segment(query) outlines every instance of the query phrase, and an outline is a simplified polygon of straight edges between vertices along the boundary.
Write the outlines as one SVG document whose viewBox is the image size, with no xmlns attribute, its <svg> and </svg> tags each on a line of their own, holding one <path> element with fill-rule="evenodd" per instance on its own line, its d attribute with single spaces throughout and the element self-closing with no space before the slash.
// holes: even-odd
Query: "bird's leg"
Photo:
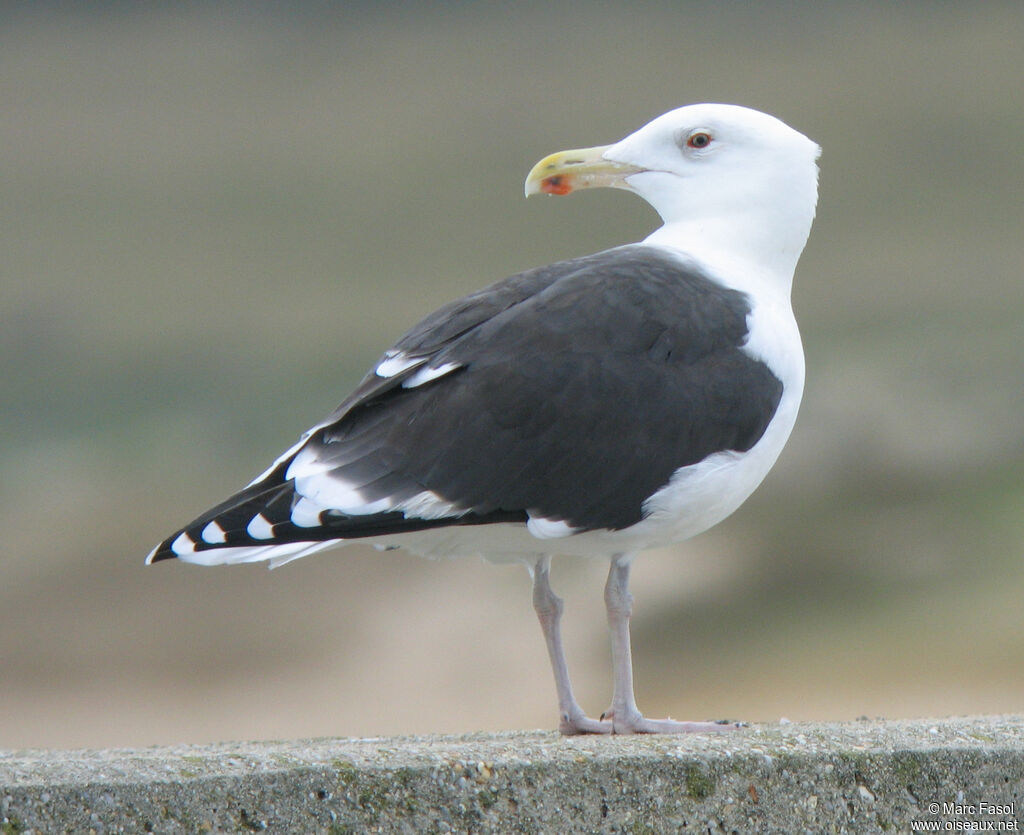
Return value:
<svg viewBox="0 0 1024 835">
<path fill-rule="evenodd" d="M 574 698 L 561 638 L 560 621 L 563 609 L 563 601 L 551 589 L 549 576 L 550 556 L 539 559 L 532 571 L 533 583 L 533 604 L 543 631 L 554 674 L 560 713 L 559 731 L 564 735 L 572 735 L 594 733 L 611 733 L 611 723 L 592 719 L 587 717 Z"/>
<path fill-rule="evenodd" d="M 609 710 L 602 714 L 602 719 L 611 719 L 613 733 L 620 734 L 645 733 L 679 733 L 729 730 L 740 726 L 734 723 L 698 722 L 681 722 L 669 719 L 653 720 L 643 717 L 636 705 L 634 694 L 630 634 L 629 628 L 633 599 L 628 589 L 630 566 L 630 556 L 619 555 L 613 559 L 605 589 L 605 598 L 611 641 L 614 683 L 612 702 Z"/>
</svg>

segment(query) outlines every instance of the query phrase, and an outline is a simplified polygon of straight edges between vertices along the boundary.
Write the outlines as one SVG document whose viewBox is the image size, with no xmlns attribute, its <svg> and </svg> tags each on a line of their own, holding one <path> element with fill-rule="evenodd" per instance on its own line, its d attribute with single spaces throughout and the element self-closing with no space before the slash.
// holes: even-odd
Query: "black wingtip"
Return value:
<svg viewBox="0 0 1024 835">
<path fill-rule="evenodd" d="M 166 543 L 161 543 L 148 554 L 145 560 L 146 565 L 165 560 L 176 559 L 177 555 L 172 552 Z"/>
</svg>

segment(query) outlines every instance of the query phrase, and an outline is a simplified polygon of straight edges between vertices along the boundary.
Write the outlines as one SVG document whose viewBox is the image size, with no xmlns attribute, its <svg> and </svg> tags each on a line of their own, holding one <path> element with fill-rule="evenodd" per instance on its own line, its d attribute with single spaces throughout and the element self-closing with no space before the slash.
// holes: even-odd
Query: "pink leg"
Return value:
<svg viewBox="0 0 1024 835">
<path fill-rule="evenodd" d="M 602 715 L 603 720 L 611 720 L 612 732 L 616 734 L 651 733 L 681 733 L 731 730 L 741 726 L 737 723 L 697 722 L 682 722 L 669 719 L 653 720 L 643 717 L 635 703 L 629 626 L 633 599 L 628 589 L 630 566 L 630 557 L 621 555 L 613 559 L 605 589 L 605 599 L 611 639 L 614 685 L 611 708 Z"/>
<path fill-rule="evenodd" d="M 533 568 L 533 602 L 545 639 L 554 672 L 560 715 L 559 731 L 564 735 L 591 734 L 606 734 L 612 732 L 612 723 L 588 718 L 574 698 L 561 638 L 560 621 L 563 609 L 563 601 L 551 589 L 549 577 L 550 557 L 542 557 Z"/>
</svg>

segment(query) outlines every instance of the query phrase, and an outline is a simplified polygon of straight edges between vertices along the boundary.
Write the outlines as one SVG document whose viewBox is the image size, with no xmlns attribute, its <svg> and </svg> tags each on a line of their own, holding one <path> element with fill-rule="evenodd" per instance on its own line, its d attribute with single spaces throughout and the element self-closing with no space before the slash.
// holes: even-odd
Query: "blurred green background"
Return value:
<svg viewBox="0 0 1024 835">
<path fill-rule="evenodd" d="M 339 400 L 394 337 L 440 303 L 521 269 L 639 239 L 654 227 L 654 212 L 630 194 L 592 192 L 564 200 L 522 200 L 522 181 L 533 162 L 553 150 L 614 141 L 669 108 L 697 100 L 738 102 L 774 113 L 823 145 L 820 211 L 794 287 L 809 365 L 804 406 L 790 445 L 762 488 L 728 523 L 686 545 L 642 557 L 634 573 L 637 697 L 647 714 L 768 720 L 1024 711 L 1024 156 L 1024 7 L 1015 3 L 566 3 L 487 5 L 305 4 L 285 13 L 275 4 L 6 4 L 0 15 L 0 352 L 3 386 L 0 408 L 0 746 L 100 746 L 315 735 L 360 735 L 556 726 L 554 690 L 524 571 L 472 561 L 435 563 L 351 546 L 269 572 L 262 566 L 211 569 L 141 562 L 155 542 L 250 479 Z M 602 596 L 604 565 L 565 559 L 554 566 L 578 697 L 595 714 L 611 696 Z"/>
</svg>

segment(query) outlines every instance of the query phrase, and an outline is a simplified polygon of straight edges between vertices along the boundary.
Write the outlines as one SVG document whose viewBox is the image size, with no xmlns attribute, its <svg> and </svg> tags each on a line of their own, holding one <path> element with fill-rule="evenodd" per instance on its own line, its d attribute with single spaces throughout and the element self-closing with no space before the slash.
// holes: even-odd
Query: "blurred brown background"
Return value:
<svg viewBox="0 0 1024 835">
<path fill-rule="evenodd" d="M 734 101 L 774 113 L 823 145 L 820 213 L 796 279 L 795 300 L 809 362 L 806 401 L 789 448 L 754 500 L 718 529 L 674 550 L 646 555 L 635 570 L 638 700 L 648 714 L 762 720 L 1024 711 L 1024 210 L 1024 8 L 1019 4 L 606 3 L 445 6 L 428 4 L 304 5 L 286 14 L 270 4 L 91 4 L 89 13 L 54 4 L 6 4 L 0 15 L 0 358 L 4 383 L 0 400 L 0 746 L 102 746 L 314 735 L 364 735 L 556 726 L 554 690 L 524 570 L 469 561 L 436 563 L 352 546 L 268 572 L 263 566 L 210 569 L 141 562 L 158 539 L 249 480 L 337 402 L 392 339 L 438 304 L 520 269 L 638 239 L 656 219 L 638 199 L 618 192 L 524 202 L 521 182 L 534 161 L 556 149 L 614 141 L 663 111 L 691 101 Z M 602 599 L 604 565 L 564 559 L 553 576 L 566 601 L 570 659 L 583 706 L 598 713 L 611 695 Z"/>
</svg>

